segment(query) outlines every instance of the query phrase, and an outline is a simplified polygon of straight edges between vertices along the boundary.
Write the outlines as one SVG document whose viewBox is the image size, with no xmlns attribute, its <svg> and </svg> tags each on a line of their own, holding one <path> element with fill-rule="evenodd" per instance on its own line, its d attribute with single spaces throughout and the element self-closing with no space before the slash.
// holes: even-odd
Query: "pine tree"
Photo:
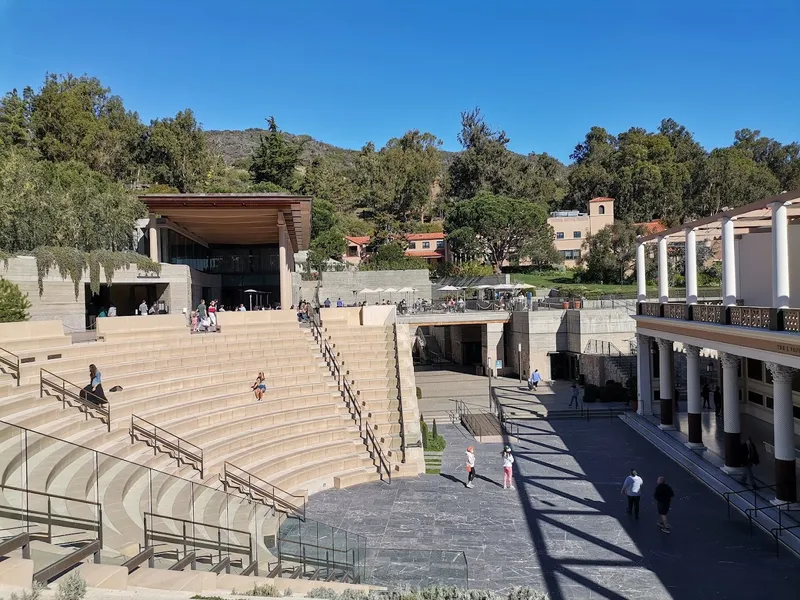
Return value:
<svg viewBox="0 0 800 600">
<path fill-rule="evenodd" d="M 301 149 L 301 145 L 296 145 L 287 141 L 282 132 L 278 130 L 274 117 L 270 116 L 267 120 L 268 124 L 268 135 L 262 135 L 258 146 L 255 150 L 252 157 L 252 163 L 249 169 L 253 183 L 270 183 L 289 190 L 292 186 L 295 167 L 298 162 Z"/>
<path fill-rule="evenodd" d="M 32 306 L 28 300 L 28 295 L 21 292 L 19 286 L 10 281 L 0 278 L 0 322 L 16 322 L 25 321 L 29 319 L 28 309 Z"/>
</svg>

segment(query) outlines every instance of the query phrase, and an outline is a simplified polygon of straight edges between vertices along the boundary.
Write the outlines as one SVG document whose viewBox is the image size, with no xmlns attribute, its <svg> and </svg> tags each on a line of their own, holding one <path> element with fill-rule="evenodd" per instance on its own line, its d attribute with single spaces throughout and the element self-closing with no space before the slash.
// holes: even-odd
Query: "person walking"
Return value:
<svg viewBox="0 0 800 600">
<path fill-rule="evenodd" d="M 667 518 L 670 508 L 671 501 L 674 496 L 673 490 L 665 481 L 665 477 L 661 476 L 657 478 L 657 485 L 654 491 L 654 498 L 656 502 L 659 519 L 657 523 L 662 532 L 666 533 L 670 533 L 670 526 Z"/>
<path fill-rule="evenodd" d="M 509 489 L 514 490 L 513 481 L 513 468 L 514 458 L 512 454 L 510 446 L 506 445 L 502 454 L 503 462 L 503 489 Z"/>
<path fill-rule="evenodd" d="M 641 488 L 644 482 L 635 469 L 631 469 L 630 473 L 625 479 L 620 493 L 627 496 L 628 505 L 626 511 L 628 515 L 632 515 L 638 520 L 639 516 L 641 493 Z"/>
<path fill-rule="evenodd" d="M 139 306 L 138 310 L 140 315 L 145 316 L 147 316 L 148 312 L 148 308 L 146 300 L 142 300 L 141 304 Z"/>
<path fill-rule="evenodd" d="M 753 471 L 753 466 L 760 464 L 760 459 L 755 445 L 752 440 L 752 438 L 748 436 L 747 440 L 742 445 L 742 455 L 743 465 L 745 469 L 744 475 L 741 480 L 741 484 L 748 485 L 752 488 L 756 487 Z"/>
<path fill-rule="evenodd" d="M 468 488 L 473 488 L 474 486 L 473 481 L 475 477 L 475 458 L 474 451 L 472 445 L 466 449 L 466 468 L 468 475 L 468 480 L 466 486 Z"/>
<path fill-rule="evenodd" d="M 721 416 L 722 406 L 722 396 L 721 391 L 719 386 L 717 385 L 713 392 L 713 402 L 716 416 L 719 417 Z"/>
<path fill-rule="evenodd" d="M 579 408 L 579 395 L 580 391 L 578 386 L 576 382 L 573 382 L 570 389 L 571 397 L 569 407 L 572 408 L 573 404 L 576 410 Z"/>
<path fill-rule="evenodd" d="M 541 376 L 537 368 L 531 375 L 529 381 L 529 389 L 535 391 L 537 390 L 538 384 L 541 380 Z"/>
<path fill-rule="evenodd" d="M 702 408 L 712 408 L 709 402 L 710 398 L 710 391 L 708 383 L 704 383 L 701 392 L 701 396 L 703 401 Z"/>
<path fill-rule="evenodd" d="M 196 310 L 198 314 L 198 318 L 201 323 L 208 318 L 208 312 L 206 304 L 204 299 L 201 300 Z"/>
<path fill-rule="evenodd" d="M 216 327 L 217 323 L 217 319 L 216 315 L 217 311 L 217 301 L 213 299 L 208 307 L 208 312 L 211 326 Z"/>
</svg>

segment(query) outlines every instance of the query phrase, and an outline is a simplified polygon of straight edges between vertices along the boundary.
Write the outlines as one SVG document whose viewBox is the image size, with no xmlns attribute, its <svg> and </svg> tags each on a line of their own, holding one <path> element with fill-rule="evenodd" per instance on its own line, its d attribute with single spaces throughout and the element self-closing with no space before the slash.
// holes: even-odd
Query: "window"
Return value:
<svg viewBox="0 0 800 600">
<path fill-rule="evenodd" d="M 564 232 L 556 232 L 556 239 L 564 239 Z"/>
<path fill-rule="evenodd" d="M 561 253 L 565 260 L 576 260 L 580 258 L 580 250 L 562 250 Z"/>
<path fill-rule="evenodd" d="M 429 241 L 425 241 L 423 242 L 422 243 L 422 248 L 425 249 L 430 249 L 430 243 Z"/>
<path fill-rule="evenodd" d="M 444 240 L 438 240 L 436 243 L 436 248 L 439 249 L 444 249 Z"/>
<path fill-rule="evenodd" d="M 573 234 L 573 238 L 577 239 L 581 238 L 581 234 L 582 235 L 580 231 L 574 231 Z"/>
<path fill-rule="evenodd" d="M 348 249 L 348 256 L 353 257 L 359 256 L 358 255 L 358 250 L 356 246 L 349 246 Z"/>
<path fill-rule="evenodd" d="M 796 372 L 793 378 L 792 388 L 794 392 L 800 392 L 800 372 Z"/>
<path fill-rule="evenodd" d="M 604 215 L 605 213 L 605 209 L 604 205 L 600 205 L 598 211 L 599 215 Z"/>
<path fill-rule="evenodd" d="M 756 359 L 746 358 L 747 370 L 747 377 L 759 381 L 763 381 L 763 365 L 762 361 Z"/>
<path fill-rule="evenodd" d="M 772 397 L 767 396 L 766 399 L 766 407 L 769 409 L 773 409 L 774 407 L 774 401 Z"/>
<path fill-rule="evenodd" d="M 412 242 L 414 241 L 408 243 L 408 249 L 416 249 L 416 242 Z"/>
<path fill-rule="evenodd" d="M 762 395 L 752 391 L 748 391 L 748 401 L 755 404 L 762 405 L 764 404 L 764 399 Z"/>
</svg>

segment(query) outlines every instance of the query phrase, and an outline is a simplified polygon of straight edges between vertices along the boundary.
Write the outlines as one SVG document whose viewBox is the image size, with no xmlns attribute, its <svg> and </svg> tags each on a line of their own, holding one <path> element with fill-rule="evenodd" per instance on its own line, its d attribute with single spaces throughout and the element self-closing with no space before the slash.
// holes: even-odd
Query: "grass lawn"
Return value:
<svg viewBox="0 0 800 600">
<path fill-rule="evenodd" d="M 563 287 L 584 288 L 589 292 L 593 292 L 605 294 L 636 294 L 636 284 L 627 285 L 595 284 L 590 283 L 582 284 L 577 284 L 573 282 L 572 272 L 568 271 L 564 272 L 557 272 L 547 272 L 531 274 L 511 274 L 511 283 L 526 283 L 537 287 L 546 289 Z"/>
</svg>

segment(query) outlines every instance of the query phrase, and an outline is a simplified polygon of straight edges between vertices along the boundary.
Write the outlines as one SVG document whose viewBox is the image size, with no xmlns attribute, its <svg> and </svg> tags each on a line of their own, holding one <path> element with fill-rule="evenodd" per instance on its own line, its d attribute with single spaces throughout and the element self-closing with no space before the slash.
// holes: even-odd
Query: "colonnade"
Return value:
<svg viewBox="0 0 800 600">
<path fill-rule="evenodd" d="M 780 364 L 766 362 L 766 366 L 772 377 L 775 479 L 777 501 L 797 501 L 792 386 L 795 369 Z M 660 428 L 664 430 L 675 429 L 674 400 L 674 353 L 672 340 L 638 334 L 637 368 L 639 379 L 639 414 L 652 415 L 652 393 L 651 389 L 653 344 L 657 344 L 659 365 Z M 743 470 L 742 453 L 739 369 L 742 358 L 731 353 L 720 353 L 719 358 L 722 369 L 722 417 L 724 433 L 724 471 L 732 475 L 740 475 Z M 702 430 L 702 403 L 700 373 L 700 346 L 683 345 L 687 367 L 687 379 L 688 447 L 697 450 L 704 448 Z"/>
</svg>

